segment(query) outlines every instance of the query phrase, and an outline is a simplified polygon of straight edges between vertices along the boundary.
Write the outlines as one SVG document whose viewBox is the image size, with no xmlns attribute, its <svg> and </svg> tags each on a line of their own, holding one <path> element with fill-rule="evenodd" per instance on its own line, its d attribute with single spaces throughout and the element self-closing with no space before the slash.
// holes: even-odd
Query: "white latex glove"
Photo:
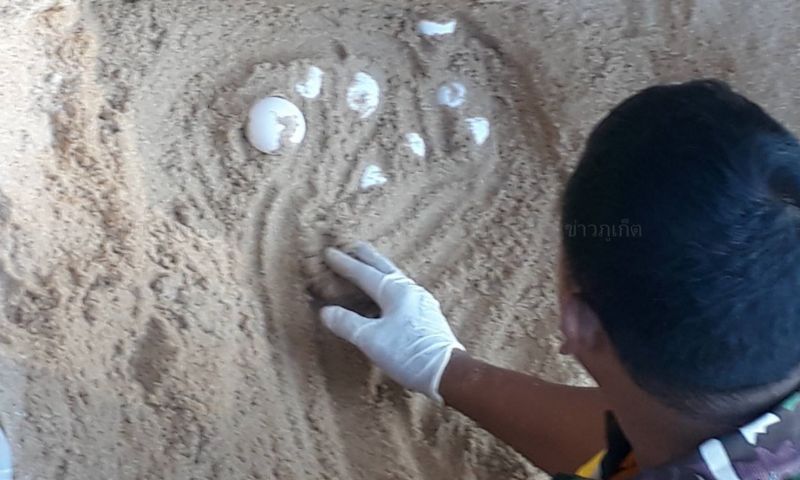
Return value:
<svg viewBox="0 0 800 480">
<path fill-rule="evenodd" d="M 438 391 L 442 375 L 450 359 L 453 349 L 465 350 L 455 337 L 435 298 L 427 291 L 405 275 L 391 262 L 366 243 L 358 243 L 355 258 L 335 249 L 327 249 L 325 253 L 326 262 L 335 272 L 351 281 L 373 299 L 381 309 L 383 315 L 377 319 L 367 318 L 338 306 L 330 306 L 322 309 L 321 316 L 324 324 L 338 336 L 354 344 L 373 362 L 397 382 L 405 387 L 425 394 L 440 403 L 444 402 Z"/>
<path fill-rule="evenodd" d="M 12 480 L 13 476 L 13 465 L 10 445 L 5 436 L 1 427 L 0 429 L 0 480 Z"/>
</svg>

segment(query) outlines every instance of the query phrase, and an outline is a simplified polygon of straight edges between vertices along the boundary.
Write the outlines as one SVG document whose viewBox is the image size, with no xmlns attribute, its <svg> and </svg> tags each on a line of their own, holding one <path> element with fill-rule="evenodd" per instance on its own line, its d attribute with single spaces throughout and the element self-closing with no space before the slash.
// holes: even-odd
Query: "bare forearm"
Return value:
<svg viewBox="0 0 800 480">
<path fill-rule="evenodd" d="M 569 472 L 603 446 L 603 405 L 599 393 L 593 389 L 573 388 L 551 384 L 529 376 L 494 367 L 471 358 L 461 350 L 463 346 L 458 342 L 437 302 L 432 295 L 403 274 L 392 262 L 367 244 L 358 243 L 352 256 L 334 249 L 325 250 L 326 261 L 336 273 L 350 280 L 374 300 L 381 310 L 381 316 L 375 320 L 338 306 L 327 306 L 320 311 L 323 323 L 338 336 L 356 345 L 379 367 L 401 385 L 447 403 L 469 416 L 522 453 L 541 468 L 551 472 Z M 442 378 L 438 378 L 442 365 L 446 365 Z"/>
<path fill-rule="evenodd" d="M 439 390 L 447 405 L 459 410 L 522 454 L 537 466 L 550 473 L 569 473 L 604 447 L 604 412 L 608 410 L 598 389 L 566 386 L 550 383 L 532 376 L 496 367 L 472 358 L 464 352 L 455 351 L 443 375 Z"/>
</svg>

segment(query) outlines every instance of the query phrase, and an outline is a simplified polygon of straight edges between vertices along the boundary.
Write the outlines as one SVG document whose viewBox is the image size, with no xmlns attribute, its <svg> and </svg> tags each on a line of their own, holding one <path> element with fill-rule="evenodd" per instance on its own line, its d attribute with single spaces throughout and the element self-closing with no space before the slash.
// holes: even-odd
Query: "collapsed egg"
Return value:
<svg viewBox="0 0 800 480">
<path fill-rule="evenodd" d="M 312 99 L 318 97 L 321 91 L 324 74 L 322 70 L 315 66 L 310 66 L 307 72 L 306 80 L 302 83 L 298 83 L 295 87 L 296 92 L 305 98 Z"/>
<path fill-rule="evenodd" d="M 306 124 L 303 114 L 296 105 L 282 97 L 269 96 L 259 100 L 250 108 L 246 130 L 246 137 L 254 147 L 262 152 L 270 154 L 278 154 L 282 148 L 299 144 L 303 141 L 306 131 Z"/>
<path fill-rule="evenodd" d="M 424 140 L 419 133 L 413 132 L 405 134 L 405 138 L 408 146 L 414 154 L 420 157 L 425 157 L 426 150 L 426 146 Z"/>
<path fill-rule="evenodd" d="M 483 117 L 474 117 L 472 118 L 467 118 L 466 121 L 474 142 L 478 145 L 482 145 L 488 138 L 490 134 L 490 124 L 489 120 Z"/>
<path fill-rule="evenodd" d="M 346 98 L 349 108 L 357 113 L 360 119 L 365 119 L 374 113 L 377 109 L 380 102 L 380 86 L 374 78 L 365 72 L 358 72 L 348 88 Z"/>
<path fill-rule="evenodd" d="M 378 187 L 386 184 L 388 180 L 380 167 L 376 165 L 368 165 L 363 172 L 359 185 L 361 190 L 368 190 L 374 187 Z"/>
</svg>

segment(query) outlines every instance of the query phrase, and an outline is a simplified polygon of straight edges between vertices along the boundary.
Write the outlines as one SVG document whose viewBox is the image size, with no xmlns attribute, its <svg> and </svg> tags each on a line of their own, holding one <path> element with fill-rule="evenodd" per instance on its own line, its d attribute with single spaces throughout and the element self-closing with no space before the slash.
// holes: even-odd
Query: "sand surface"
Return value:
<svg viewBox="0 0 800 480">
<path fill-rule="evenodd" d="M 799 126 L 800 4 L 792 0 L 762 2 L 694 1 L 457 1 L 434 7 L 408 2 L 305 1 L 301 2 L 2 0 L 0 7 L 0 294 L 0 418 L 15 451 L 19 479 L 292 478 L 368 479 L 529 478 L 537 471 L 460 415 L 400 389 L 319 324 L 314 309 L 328 298 L 356 305 L 362 300 L 321 266 L 321 248 L 364 238 L 378 244 L 439 297 L 460 339 L 476 356 L 562 382 L 586 383 L 579 367 L 559 356 L 554 293 L 558 193 L 591 126 L 616 102 L 650 83 L 713 75 L 732 82 L 796 131 Z M 269 93 L 290 98 L 305 112 L 309 130 L 300 148 L 275 157 L 256 152 L 242 136 L 248 104 Z M 378 110 L 365 118 L 349 108 L 347 89 L 359 71 L 372 76 L 382 89 Z M 455 110 L 437 105 L 436 90 L 451 80 L 465 85 L 466 101 Z M 458 22 L 453 35 L 424 39 L 415 30 L 422 19 Z M 324 72 L 319 97 L 306 99 L 298 90 L 312 64 Z M 490 136 L 477 146 L 467 118 L 488 118 Z M 379 167 L 387 183 L 360 191 L 362 172 Z M 413 132 L 426 143 L 425 157 L 418 156 L 405 140 Z"/>
</svg>

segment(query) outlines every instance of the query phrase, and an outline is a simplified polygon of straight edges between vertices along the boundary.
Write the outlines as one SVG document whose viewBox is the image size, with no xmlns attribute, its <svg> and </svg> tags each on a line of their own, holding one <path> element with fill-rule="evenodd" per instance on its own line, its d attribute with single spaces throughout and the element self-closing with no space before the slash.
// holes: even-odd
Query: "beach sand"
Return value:
<svg viewBox="0 0 800 480">
<path fill-rule="evenodd" d="M 555 381 L 586 385 L 591 381 L 572 360 L 560 356 L 555 295 L 559 193 L 591 128 L 613 105 L 646 85 L 704 77 L 719 77 L 760 103 L 796 132 L 799 126 L 800 2 L 777 0 L 769 3 L 706 1 L 452 1 L 446 6 L 412 2 L 145 1 L 5 0 L 0 7 L 0 159 L 0 420 L 12 444 L 19 479 L 292 478 L 363 479 L 534 478 L 537 470 L 460 414 L 398 387 L 320 324 L 315 311 L 325 301 L 360 306 L 365 299 L 322 266 L 322 248 L 371 240 L 439 298 L 455 332 L 473 355 Z M 309 128 L 301 146 L 278 155 L 264 155 L 250 146 L 242 133 L 249 104 L 266 95 L 285 96 L 303 110 Z M 364 118 L 348 106 L 347 90 L 360 71 L 376 79 L 382 91 L 376 111 Z M 455 109 L 438 105 L 436 90 L 450 81 L 465 85 L 465 103 Z M 430 38 L 416 32 L 419 20 L 457 21 L 455 33 Z M 298 90 L 313 65 L 323 72 L 320 95 L 307 99 Z M 489 137 L 479 146 L 466 120 L 481 117 L 490 121 Z M 362 191 L 361 176 L 372 165 L 386 176 L 386 184 Z M 410 132 L 425 140 L 425 156 L 415 153 L 406 140 Z"/>
</svg>

